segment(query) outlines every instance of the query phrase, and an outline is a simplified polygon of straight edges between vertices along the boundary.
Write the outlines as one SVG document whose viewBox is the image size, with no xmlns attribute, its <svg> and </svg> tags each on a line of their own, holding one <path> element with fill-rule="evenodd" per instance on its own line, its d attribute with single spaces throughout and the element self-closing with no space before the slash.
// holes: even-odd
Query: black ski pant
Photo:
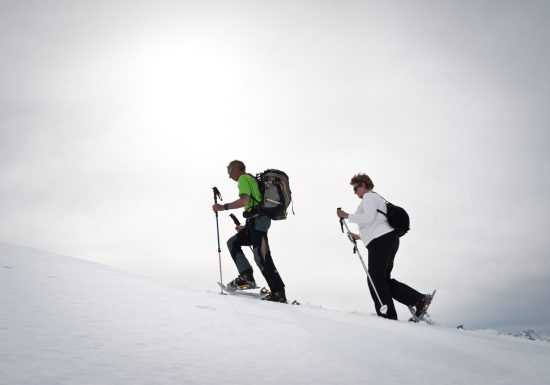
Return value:
<svg viewBox="0 0 550 385">
<path fill-rule="evenodd" d="M 253 269 L 242 250 L 242 246 L 251 246 L 256 264 L 263 275 L 271 291 L 275 292 L 283 290 L 285 286 L 274 264 L 270 250 L 267 233 L 271 223 L 271 219 L 263 214 L 247 220 L 245 227 L 226 242 L 231 255 L 236 265 L 240 275 L 245 274 L 252 278 L 253 274 Z"/>
<path fill-rule="evenodd" d="M 399 247 L 399 237 L 395 231 L 393 231 L 372 240 L 367 246 L 368 252 L 368 270 L 375 287 L 383 304 L 388 307 L 386 316 L 380 312 L 380 304 L 370 282 L 369 285 L 370 292 L 375 304 L 376 311 L 379 316 L 391 319 L 397 319 L 397 313 L 393 301 L 393 299 L 405 305 L 410 306 L 415 305 L 423 296 L 421 293 L 391 277 L 395 257 Z"/>
</svg>

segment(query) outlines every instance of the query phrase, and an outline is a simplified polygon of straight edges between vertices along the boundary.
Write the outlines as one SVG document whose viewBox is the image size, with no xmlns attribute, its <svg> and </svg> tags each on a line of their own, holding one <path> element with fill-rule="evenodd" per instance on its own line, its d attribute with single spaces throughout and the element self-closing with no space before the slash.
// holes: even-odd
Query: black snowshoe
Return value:
<svg viewBox="0 0 550 385">
<path fill-rule="evenodd" d="M 417 322 L 424 321 L 430 324 L 433 324 L 427 311 L 435 295 L 436 291 L 435 289 L 431 294 L 426 294 L 417 304 L 413 306 L 409 306 L 409 309 L 412 315 L 412 317 L 408 320 L 411 322 Z"/>
</svg>

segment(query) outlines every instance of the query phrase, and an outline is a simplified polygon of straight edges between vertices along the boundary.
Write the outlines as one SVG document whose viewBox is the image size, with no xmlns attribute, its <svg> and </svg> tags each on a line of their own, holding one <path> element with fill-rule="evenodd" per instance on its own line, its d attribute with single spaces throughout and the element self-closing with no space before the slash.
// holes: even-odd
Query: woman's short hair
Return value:
<svg viewBox="0 0 550 385">
<path fill-rule="evenodd" d="M 374 188 L 374 184 L 369 176 L 363 173 L 359 173 L 355 175 L 351 178 L 350 184 L 353 185 L 364 185 L 366 189 L 371 190 Z"/>
</svg>

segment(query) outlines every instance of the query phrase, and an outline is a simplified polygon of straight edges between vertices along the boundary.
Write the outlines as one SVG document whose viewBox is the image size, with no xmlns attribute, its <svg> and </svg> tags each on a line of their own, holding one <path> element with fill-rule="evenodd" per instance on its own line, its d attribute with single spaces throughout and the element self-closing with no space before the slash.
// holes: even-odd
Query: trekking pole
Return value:
<svg viewBox="0 0 550 385">
<path fill-rule="evenodd" d="M 241 224 L 237 217 L 233 214 L 229 214 L 229 215 L 233 221 L 236 226 L 240 226 Z"/>
<path fill-rule="evenodd" d="M 218 212 L 216 210 L 215 214 L 216 218 L 217 236 L 218 247 L 219 263 L 220 280 L 220 284 L 223 284 L 222 274 L 221 255 L 220 237 L 219 230 Z M 217 187 L 213 187 L 214 201 L 216 205 L 218 197 L 221 201 L 223 201 L 222 197 Z M 224 295 L 223 290 L 220 285 L 220 294 Z"/>
<path fill-rule="evenodd" d="M 373 281 L 370 275 L 363 259 L 360 253 L 357 245 L 357 241 L 354 239 L 344 218 L 340 218 L 340 225 L 343 233 L 344 231 L 344 225 L 347 232 L 354 245 L 353 252 L 358 254 L 360 260 L 367 275 L 369 281 L 377 298 L 380 305 L 380 309 L 379 309 L 382 314 L 387 314 L 388 307 L 383 304 L 377 291 Z M 337 210 L 341 210 L 340 206 Z"/>
<path fill-rule="evenodd" d="M 236 226 L 240 226 L 241 224 L 240 222 L 234 214 L 230 214 L 230 216 Z M 250 249 L 253 253 L 253 249 L 252 246 L 249 246 Z"/>
</svg>

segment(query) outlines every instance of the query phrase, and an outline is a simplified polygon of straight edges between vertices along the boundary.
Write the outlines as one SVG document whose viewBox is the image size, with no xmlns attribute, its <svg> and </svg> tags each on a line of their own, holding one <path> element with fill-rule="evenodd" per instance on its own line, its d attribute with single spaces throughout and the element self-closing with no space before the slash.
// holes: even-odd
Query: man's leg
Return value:
<svg viewBox="0 0 550 385">
<path fill-rule="evenodd" d="M 245 255 L 242 249 L 242 245 L 243 246 L 251 245 L 251 241 L 249 231 L 245 228 L 233 236 L 227 241 L 227 245 L 230 253 L 235 263 L 240 276 L 245 276 L 248 281 L 254 281 L 253 273 L 253 269 Z"/>
<path fill-rule="evenodd" d="M 264 276 L 269 287 L 272 292 L 278 292 L 283 291 L 285 286 L 275 266 L 272 258 L 268 240 L 267 231 L 269 229 L 271 220 L 265 216 L 259 216 L 254 224 L 250 229 L 254 254 L 256 263 Z"/>
</svg>

